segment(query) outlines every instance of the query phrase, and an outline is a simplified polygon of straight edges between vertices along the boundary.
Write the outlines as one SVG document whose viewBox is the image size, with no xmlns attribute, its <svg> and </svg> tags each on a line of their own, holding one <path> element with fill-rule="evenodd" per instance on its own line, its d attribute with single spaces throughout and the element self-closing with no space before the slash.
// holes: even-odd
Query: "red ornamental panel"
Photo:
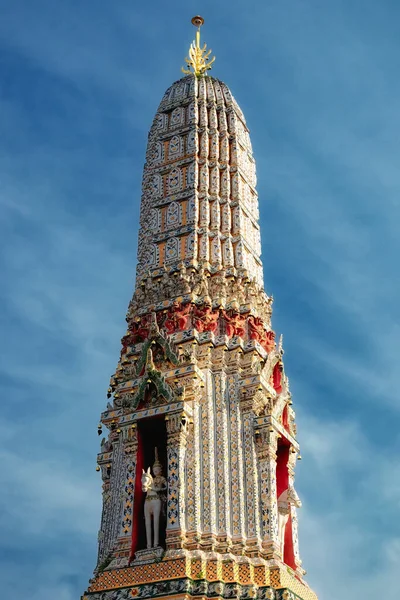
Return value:
<svg viewBox="0 0 400 600">
<path fill-rule="evenodd" d="M 164 327 L 168 334 L 172 334 L 177 331 L 184 330 L 187 328 L 189 318 L 191 310 L 191 305 L 189 304 L 184 305 L 177 302 L 174 302 L 168 312 L 166 318 L 164 322 Z"/>
<path fill-rule="evenodd" d="M 217 310 L 213 310 L 211 303 L 205 303 L 200 307 L 195 306 L 193 310 L 193 323 L 198 332 L 201 333 L 207 331 L 214 332 L 218 329 L 219 311 Z"/>
<path fill-rule="evenodd" d="M 223 316 L 225 321 L 226 334 L 230 337 L 237 336 L 243 338 L 245 337 L 245 316 L 242 315 L 238 309 L 232 308 L 231 310 L 223 312 Z"/>
</svg>

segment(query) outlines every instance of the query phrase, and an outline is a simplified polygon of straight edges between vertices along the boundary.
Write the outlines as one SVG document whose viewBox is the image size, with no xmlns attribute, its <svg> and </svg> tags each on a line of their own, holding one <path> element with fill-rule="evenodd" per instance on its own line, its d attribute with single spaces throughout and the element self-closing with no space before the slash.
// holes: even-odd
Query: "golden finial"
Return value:
<svg viewBox="0 0 400 600">
<path fill-rule="evenodd" d="M 216 57 L 210 58 L 211 50 L 207 50 L 207 45 L 205 44 L 201 49 L 200 44 L 200 28 L 204 23 L 204 19 L 200 16 L 194 16 L 191 21 L 194 26 L 197 27 L 196 36 L 189 49 L 189 58 L 185 58 L 188 68 L 181 67 L 182 72 L 188 75 L 192 73 L 199 77 L 205 75 L 207 71 L 211 69 Z"/>
</svg>

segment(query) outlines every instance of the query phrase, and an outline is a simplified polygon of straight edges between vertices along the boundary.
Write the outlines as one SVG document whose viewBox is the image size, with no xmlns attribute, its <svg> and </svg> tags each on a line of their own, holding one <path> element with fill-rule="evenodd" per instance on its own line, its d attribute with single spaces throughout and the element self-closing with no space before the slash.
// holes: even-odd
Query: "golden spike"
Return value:
<svg viewBox="0 0 400 600">
<path fill-rule="evenodd" d="M 189 68 L 182 67 L 181 69 L 184 74 L 188 75 L 193 73 L 198 77 L 205 75 L 207 71 L 211 69 L 216 57 L 210 57 L 212 50 L 207 50 L 207 46 L 205 43 L 201 49 L 200 42 L 200 28 L 204 23 L 204 19 L 200 16 L 194 16 L 191 21 L 193 25 L 197 28 L 195 39 L 189 48 L 189 58 L 185 58 L 185 61 Z"/>
</svg>

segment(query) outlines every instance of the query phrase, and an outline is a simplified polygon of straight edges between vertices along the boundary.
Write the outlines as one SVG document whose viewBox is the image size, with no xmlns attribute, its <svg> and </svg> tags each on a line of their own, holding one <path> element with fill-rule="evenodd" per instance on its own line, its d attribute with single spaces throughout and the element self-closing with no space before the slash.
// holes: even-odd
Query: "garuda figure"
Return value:
<svg viewBox="0 0 400 600">
<path fill-rule="evenodd" d="M 199 307 L 195 306 L 193 310 L 193 323 L 198 332 L 201 333 L 206 331 L 215 332 L 218 326 L 219 312 L 212 309 L 212 302 L 210 297 L 206 296 L 204 299 L 203 304 Z"/>
<path fill-rule="evenodd" d="M 240 312 L 239 305 L 236 303 L 232 303 L 230 311 L 224 311 L 224 317 L 227 337 L 232 337 L 237 336 L 243 338 L 245 335 L 245 318 Z"/>
</svg>

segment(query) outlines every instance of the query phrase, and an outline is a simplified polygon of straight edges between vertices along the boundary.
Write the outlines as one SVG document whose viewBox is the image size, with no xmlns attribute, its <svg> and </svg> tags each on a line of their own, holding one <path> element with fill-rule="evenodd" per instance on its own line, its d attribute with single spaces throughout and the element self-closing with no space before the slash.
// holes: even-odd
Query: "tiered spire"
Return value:
<svg viewBox="0 0 400 600">
<path fill-rule="evenodd" d="M 104 590 L 114 590 L 118 600 L 134 597 L 149 598 L 181 594 L 190 597 L 300 598 L 310 600 L 317 598 L 304 582 L 298 546 L 296 508 L 302 505 L 294 489 L 294 466 L 299 454 L 291 396 L 284 371 L 282 341 L 277 346 L 271 325 L 272 299 L 264 292 L 255 168 L 248 129 L 243 115 L 226 84 L 206 74 L 213 62 L 205 46 L 200 47 L 201 16 L 191 20 L 198 29 L 189 53 L 187 76 L 174 83 L 165 93 L 150 130 L 143 177 L 136 287 L 127 315 L 128 330 L 122 340 L 121 356 L 107 392 L 110 402 L 100 421 L 110 432 L 97 459 L 103 476 L 103 510 L 99 541 L 99 560 L 87 597 L 98 600 Z"/>
</svg>

